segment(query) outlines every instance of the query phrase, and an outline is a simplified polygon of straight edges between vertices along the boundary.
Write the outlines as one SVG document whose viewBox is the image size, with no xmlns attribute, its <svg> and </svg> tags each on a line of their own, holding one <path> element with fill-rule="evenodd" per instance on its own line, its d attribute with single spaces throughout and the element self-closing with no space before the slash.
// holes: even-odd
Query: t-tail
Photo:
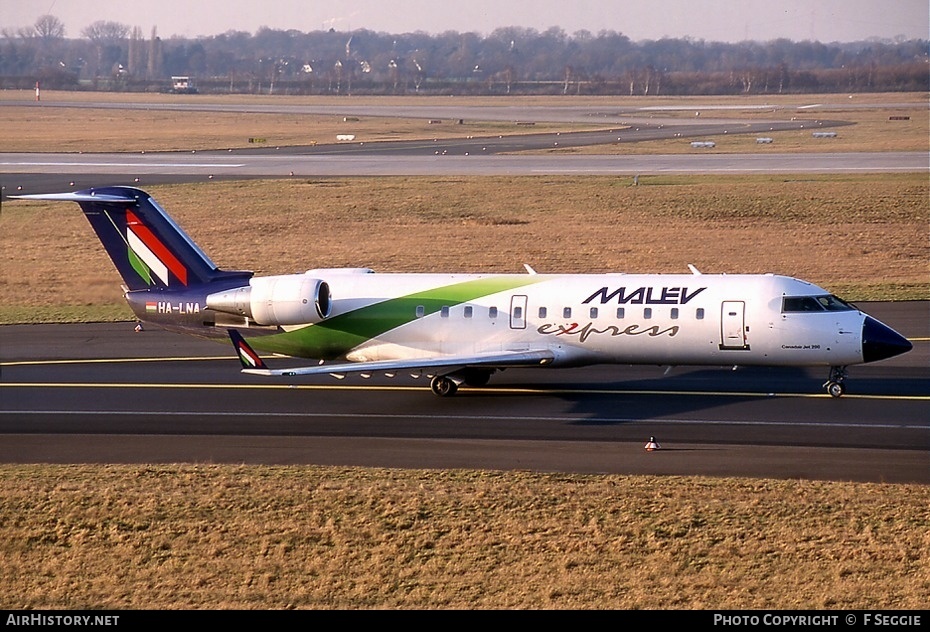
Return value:
<svg viewBox="0 0 930 632">
<path fill-rule="evenodd" d="M 23 195 L 14 197 L 22 199 L 62 201 L 72 201 L 78 203 L 120 274 L 128 290 L 182 290 L 216 282 L 250 278 L 253 273 L 246 271 L 227 271 L 219 269 L 193 241 L 146 192 L 132 187 L 113 186 L 89 189 L 70 193 Z"/>
<path fill-rule="evenodd" d="M 77 202 L 122 277 L 127 302 L 136 317 L 171 330 L 213 337 L 226 334 L 217 330 L 217 314 L 207 307 L 209 295 L 249 285 L 253 272 L 221 270 L 146 192 L 132 187 L 114 186 L 64 193 L 9 196 L 22 199 Z M 244 319 L 233 317 L 237 324 Z"/>
</svg>

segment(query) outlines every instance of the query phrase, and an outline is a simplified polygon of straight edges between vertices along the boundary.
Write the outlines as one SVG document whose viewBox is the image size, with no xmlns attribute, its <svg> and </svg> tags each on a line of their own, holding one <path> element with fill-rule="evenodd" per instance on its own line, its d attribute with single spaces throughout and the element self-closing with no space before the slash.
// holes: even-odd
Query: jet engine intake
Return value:
<svg viewBox="0 0 930 632">
<path fill-rule="evenodd" d="M 250 285 L 214 293 L 207 296 L 206 307 L 216 311 L 248 317 L 259 325 L 296 325 L 317 323 L 329 316 L 331 309 L 331 297 L 329 285 L 323 280 L 300 274 L 251 278 Z"/>
</svg>

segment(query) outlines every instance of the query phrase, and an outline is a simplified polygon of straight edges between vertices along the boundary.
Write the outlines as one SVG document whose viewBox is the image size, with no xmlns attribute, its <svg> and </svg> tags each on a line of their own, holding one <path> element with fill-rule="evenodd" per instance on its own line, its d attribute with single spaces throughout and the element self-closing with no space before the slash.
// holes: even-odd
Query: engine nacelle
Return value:
<svg viewBox="0 0 930 632">
<path fill-rule="evenodd" d="M 297 274 L 261 277 L 254 277 L 249 281 L 250 285 L 211 294 L 206 297 L 206 307 L 216 311 L 248 317 L 259 325 L 295 325 L 317 323 L 329 316 L 331 309 L 331 297 L 329 285 L 323 280 L 305 275 Z"/>
</svg>

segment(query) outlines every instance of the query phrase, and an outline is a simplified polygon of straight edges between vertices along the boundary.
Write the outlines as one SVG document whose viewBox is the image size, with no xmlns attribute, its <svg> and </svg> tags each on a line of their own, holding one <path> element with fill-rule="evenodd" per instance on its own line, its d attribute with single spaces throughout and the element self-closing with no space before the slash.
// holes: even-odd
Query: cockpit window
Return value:
<svg viewBox="0 0 930 632">
<path fill-rule="evenodd" d="M 850 311 L 854 309 L 851 305 L 832 295 L 816 296 L 784 297 L 782 311 L 784 313 L 812 312 L 833 311 Z"/>
<path fill-rule="evenodd" d="M 803 312 L 819 312 L 824 310 L 821 304 L 812 296 L 806 296 L 804 297 L 784 297 L 782 311 L 786 313 Z"/>
<path fill-rule="evenodd" d="M 855 308 L 837 297 L 832 295 L 817 296 L 816 299 L 827 311 L 853 311 Z"/>
</svg>

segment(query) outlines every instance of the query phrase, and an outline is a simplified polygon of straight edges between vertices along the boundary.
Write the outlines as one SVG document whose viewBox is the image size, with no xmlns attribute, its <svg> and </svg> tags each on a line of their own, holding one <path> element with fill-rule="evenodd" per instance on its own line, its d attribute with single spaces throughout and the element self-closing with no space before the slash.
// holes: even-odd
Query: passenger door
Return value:
<svg viewBox="0 0 930 632">
<path fill-rule="evenodd" d="M 747 329 L 745 323 L 745 301 L 723 301 L 721 308 L 721 335 L 720 350 L 746 350 L 750 348 L 748 341 Z"/>
</svg>

